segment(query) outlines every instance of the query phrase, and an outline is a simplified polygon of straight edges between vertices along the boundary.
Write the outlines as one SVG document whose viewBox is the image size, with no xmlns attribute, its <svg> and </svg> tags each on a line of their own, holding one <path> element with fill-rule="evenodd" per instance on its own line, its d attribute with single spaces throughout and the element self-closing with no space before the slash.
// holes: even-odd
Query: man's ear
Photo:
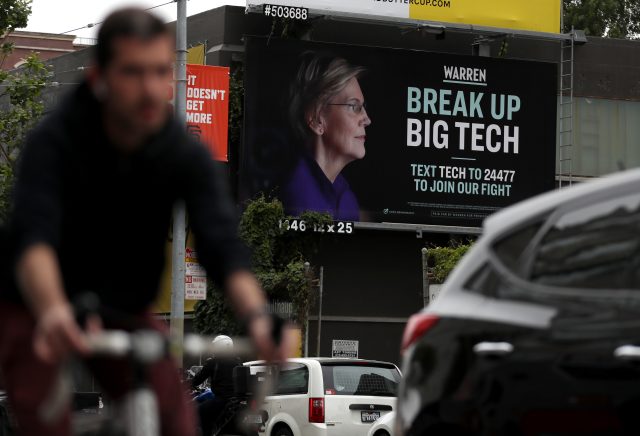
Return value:
<svg viewBox="0 0 640 436">
<path fill-rule="evenodd" d="M 107 92 L 107 88 L 104 79 L 100 70 L 96 65 L 93 65 L 87 69 L 86 77 L 89 85 L 96 98 L 100 101 L 102 101 L 106 98 Z"/>
</svg>

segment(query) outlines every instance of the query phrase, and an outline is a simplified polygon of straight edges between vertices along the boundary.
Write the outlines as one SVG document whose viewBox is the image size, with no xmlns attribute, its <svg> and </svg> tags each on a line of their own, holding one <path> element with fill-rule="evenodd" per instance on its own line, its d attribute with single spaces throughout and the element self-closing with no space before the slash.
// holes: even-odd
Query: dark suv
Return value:
<svg viewBox="0 0 640 436">
<path fill-rule="evenodd" d="M 483 235 L 456 268 L 444 285 L 438 299 L 408 322 L 403 341 L 403 380 L 400 388 L 397 427 L 403 435 L 636 435 L 640 434 L 640 170 L 634 170 L 533 198 L 498 213 L 485 221 Z"/>
</svg>

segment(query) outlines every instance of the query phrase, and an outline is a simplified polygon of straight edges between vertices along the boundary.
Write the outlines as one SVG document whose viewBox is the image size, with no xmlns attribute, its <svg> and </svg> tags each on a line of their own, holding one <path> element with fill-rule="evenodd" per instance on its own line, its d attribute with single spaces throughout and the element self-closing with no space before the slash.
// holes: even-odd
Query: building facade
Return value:
<svg viewBox="0 0 640 436">
<path fill-rule="evenodd" d="M 83 49 L 87 47 L 86 41 L 79 40 L 73 35 L 67 35 L 21 31 L 15 31 L 8 34 L 4 40 L 4 42 L 13 44 L 13 51 L 9 54 L 0 68 L 3 70 L 11 70 L 19 67 L 24 63 L 24 59 L 33 53 L 37 53 L 41 60 L 46 61 L 59 56 L 79 50 Z"/>
</svg>

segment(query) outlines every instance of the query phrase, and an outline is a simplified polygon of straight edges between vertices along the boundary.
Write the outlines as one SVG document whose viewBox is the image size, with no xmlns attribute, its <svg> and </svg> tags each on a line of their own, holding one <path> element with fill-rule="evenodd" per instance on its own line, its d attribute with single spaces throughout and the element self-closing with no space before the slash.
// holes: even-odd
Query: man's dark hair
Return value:
<svg viewBox="0 0 640 436">
<path fill-rule="evenodd" d="M 114 55 L 113 48 L 113 43 L 117 38 L 128 37 L 138 38 L 144 40 L 150 40 L 163 35 L 168 35 L 171 33 L 166 24 L 154 15 L 142 9 L 134 8 L 124 8 L 111 13 L 104 21 L 98 33 L 98 40 L 95 54 L 98 67 L 103 68 L 107 67 Z"/>
</svg>

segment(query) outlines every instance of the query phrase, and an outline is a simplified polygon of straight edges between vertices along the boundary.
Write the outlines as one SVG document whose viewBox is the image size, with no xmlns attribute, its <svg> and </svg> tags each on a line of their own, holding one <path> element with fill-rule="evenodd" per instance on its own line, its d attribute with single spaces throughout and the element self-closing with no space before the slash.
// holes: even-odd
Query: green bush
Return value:
<svg viewBox="0 0 640 436">
<path fill-rule="evenodd" d="M 460 260 L 472 246 L 471 242 L 464 244 L 459 244 L 448 247 L 434 247 L 428 249 L 428 260 L 430 279 L 433 283 L 439 284 L 444 282 L 450 273 L 455 267 Z"/>
</svg>

